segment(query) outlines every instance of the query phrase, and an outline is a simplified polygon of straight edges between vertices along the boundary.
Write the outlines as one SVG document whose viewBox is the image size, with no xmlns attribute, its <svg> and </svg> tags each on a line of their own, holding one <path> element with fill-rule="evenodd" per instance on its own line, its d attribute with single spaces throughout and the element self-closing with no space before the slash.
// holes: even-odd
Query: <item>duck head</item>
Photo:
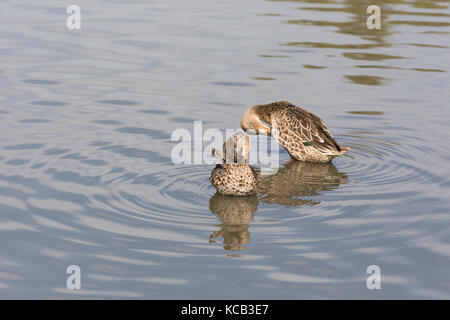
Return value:
<svg viewBox="0 0 450 320">
<path fill-rule="evenodd" d="M 240 124 L 242 129 L 246 132 L 250 134 L 256 134 L 271 135 L 271 128 L 263 123 L 260 118 L 258 111 L 259 105 L 255 105 L 246 110 L 243 116 L 242 116 Z"/>
<path fill-rule="evenodd" d="M 248 164 L 249 160 L 250 152 L 250 143 L 249 139 L 247 135 L 243 133 L 237 133 L 232 136 L 228 138 L 226 142 L 223 144 L 222 151 L 212 148 L 211 152 L 213 156 L 223 164 L 228 163 L 233 163 Z"/>
</svg>

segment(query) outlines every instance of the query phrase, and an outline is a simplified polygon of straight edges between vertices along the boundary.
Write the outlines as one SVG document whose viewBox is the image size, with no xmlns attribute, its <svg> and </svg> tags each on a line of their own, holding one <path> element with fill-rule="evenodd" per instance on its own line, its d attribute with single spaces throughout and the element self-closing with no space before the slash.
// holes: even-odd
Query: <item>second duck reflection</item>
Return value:
<svg viewBox="0 0 450 320">
<path fill-rule="evenodd" d="M 276 174 L 263 176 L 258 174 L 258 195 L 242 197 L 232 196 L 225 196 L 217 193 L 211 197 L 209 204 L 210 211 L 217 215 L 221 223 L 219 225 L 220 230 L 213 232 L 210 237 L 210 242 L 216 242 L 216 238 L 223 238 L 224 249 L 228 251 L 238 251 L 243 250 L 250 240 L 250 233 L 248 229 L 249 222 L 252 222 L 254 214 L 257 210 L 260 202 L 274 204 L 278 204 L 288 206 L 315 205 L 321 203 L 317 201 L 302 199 L 300 198 L 318 195 L 322 191 L 332 190 L 348 182 L 347 174 L 339 172 L 335 166 L 331 163 L 310 163 L 293 161 L 287 163 L 279 169 Z"/>
</svg>

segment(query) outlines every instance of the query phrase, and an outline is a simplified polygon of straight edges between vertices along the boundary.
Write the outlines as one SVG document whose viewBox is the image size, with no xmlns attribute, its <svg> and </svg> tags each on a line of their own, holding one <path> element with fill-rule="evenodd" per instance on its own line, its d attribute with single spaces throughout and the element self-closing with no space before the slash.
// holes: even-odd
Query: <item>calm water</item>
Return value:
<svg viewBox="0 0 450 320">
<path fill-rule="evenodd" d="M 0 298 L 363 298 L 450 298 L 450 176 L 449 125 L 450 3 L 446 1 L 383 1 L 381 30 L 369 31 L 366 26 L 366 7 L 381 1 L 265 1 L 261 0 L 193 1 L 75 1 L 82 9 L 82 30 L 66 29 L 66 6 L 58 1 L 46 1 L 46 5 L 17 0 L 0 2 Z M 218 196 L 208 180 L 212 165 L 174 165 L 171 160 L 171 132 L 180 127 L 193 132 L 193 120 L 203 120 L 203 128 L 237 128 L 243 111 L 250 106 L 282 99 L 291 101 L 321 116 L 340 143 L 353 149 L 329 165 L 287 164 L 288 154 L 282 151 L 278 174 L 261 178 L 262 188 L 258 197 L 238 198 Z M 82 272 L 81 291 L 66 290 L 67 265 L 79 265 Z M 366 267 L 374 264 L 381 267 L 381 290 L 366 289 Z"/>
</svg>

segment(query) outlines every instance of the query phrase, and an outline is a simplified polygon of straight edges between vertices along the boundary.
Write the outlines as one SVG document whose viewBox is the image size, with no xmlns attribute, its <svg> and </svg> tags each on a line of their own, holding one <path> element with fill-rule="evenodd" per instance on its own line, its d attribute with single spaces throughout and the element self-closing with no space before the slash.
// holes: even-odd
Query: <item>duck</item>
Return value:
<svg viewBox="0 0 450 320">
<path fill-rule="evenodd" d="M 279 101 L 262 105 L 255 105 L 247 109 L 243 115 L 240 123 L 241 127 L 246 133 L 253 134 L 259 134 L 271 136 L 287 151 L 293 160 L 308 162 L 321 163 L 329 162 L 334 158 L 350 150 L 349 147 L 340 146 L 320 118 L 312 113 L 295 105 L 288 101 Z"/>
<path fill-rule="evenodd" d="M 247 196 L 256 194 L 257 190 L 257 183 L 256 174 L 249 164 L 250 144 L 248 136 L 243 133 L 237 133 L 226 140 L 226 141 L 223 145 L 223 153 L 212 147 L 212 155 L 222 163 L 216 165 L 216 167 L 211 171 L 210 181 L 219 194 L 230 196 Z"/>
</svg>

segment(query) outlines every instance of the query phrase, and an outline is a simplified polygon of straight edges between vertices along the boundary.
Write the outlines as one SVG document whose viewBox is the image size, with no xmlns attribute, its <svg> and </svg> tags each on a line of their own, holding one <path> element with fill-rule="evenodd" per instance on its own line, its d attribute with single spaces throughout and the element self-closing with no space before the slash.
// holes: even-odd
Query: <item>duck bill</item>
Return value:
<svg viewBox="0 0 450 320">
<path fill-rule="evenodd" d="M 271 128 L 266 126 L 263 126 L 265 127 L 258 130 L 258 134 L 269 136 L 271 136 Z"/>
</svg>

